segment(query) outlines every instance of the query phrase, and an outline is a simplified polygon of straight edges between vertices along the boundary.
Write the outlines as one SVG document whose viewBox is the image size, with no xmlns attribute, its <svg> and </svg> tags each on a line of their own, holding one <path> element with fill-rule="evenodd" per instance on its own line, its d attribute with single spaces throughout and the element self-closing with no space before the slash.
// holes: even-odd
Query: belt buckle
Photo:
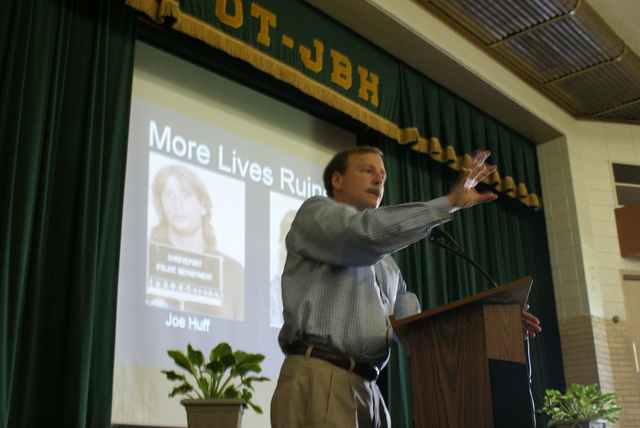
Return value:
<svg viewBox="0 0 640 428">
<path fill-rule="evenodd" d="M 377 382 L 380 372 L 380 370 L 377 365 L 374 365 L 372 366 L 375 371 L 375 379 L 374 377 L 373 382 Z"/>
</svg>

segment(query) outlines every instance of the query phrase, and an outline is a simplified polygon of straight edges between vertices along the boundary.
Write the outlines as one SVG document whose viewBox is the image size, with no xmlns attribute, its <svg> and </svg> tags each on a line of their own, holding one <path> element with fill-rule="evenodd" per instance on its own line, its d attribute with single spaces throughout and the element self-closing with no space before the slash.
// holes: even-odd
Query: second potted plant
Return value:
<svg viewBox="0 0 640 428">
<path fill-rule="evenodd" d="M 550 426 L 569 428 L 605 428 L 605 421 L 615 423 L 619 421 L 618 413 L 623 409 L 618 407 L 615 400 L 619 397 L 614 393 L 602 393 L 596 384 L 585 386 L 578 384 L 573 384 L 564 394 L 557 390 L 546 390 L 545 405 L 538 412 L 548 414 L 551 418 Z"/>
<path fill-rule="evenodd" d="M 230 345 L 226 343 L 221 343 L 209 352 L 209 361 L 205 360 L 204 354 L 200 350 L 195 350 L 188 343 L 186 354 L 179 350 L 168 351 L 168 355 L 172 358 L 176 365 L 185 371 L 195 382 L 195 386 L 191 384 L 186 375 L 172 371 L 162 370 L 168 380 L 180 382 L 168 396 L 172 397 L 178 395 L 187 396 L 181 402 L 186 408 L 189 427 L 200 426 L 214 426 L 222 428 L 239 428 L 243 411 L 246 406 L 250 406 L 258 413 L 262 413 L 261 407 L 252 402 L 254 389 L 252 383 L 269 380 L 268 378 L 254 375 L 261 372 L 261 363 L 266 356 L 259 354 L 253 354 L 242 351 L 233 351 Z"/>
</svg>

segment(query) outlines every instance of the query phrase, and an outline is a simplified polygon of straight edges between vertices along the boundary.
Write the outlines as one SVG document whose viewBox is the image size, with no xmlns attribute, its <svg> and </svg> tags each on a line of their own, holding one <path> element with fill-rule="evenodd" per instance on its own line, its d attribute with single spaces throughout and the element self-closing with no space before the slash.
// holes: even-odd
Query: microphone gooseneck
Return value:
<svg viewBox="0 0 640 428">
<path fill-rule="evenodd" d="M 468 256 L 460 249 L 458 244 L 451 235 L 439 226 L 432 228 L 429 238 L 429 242 L 450 252 L 460 257 L 475 268 L 495 287 L 500 287 L 497 283 L 486 271 L 486 270 Z"/>
</svg>

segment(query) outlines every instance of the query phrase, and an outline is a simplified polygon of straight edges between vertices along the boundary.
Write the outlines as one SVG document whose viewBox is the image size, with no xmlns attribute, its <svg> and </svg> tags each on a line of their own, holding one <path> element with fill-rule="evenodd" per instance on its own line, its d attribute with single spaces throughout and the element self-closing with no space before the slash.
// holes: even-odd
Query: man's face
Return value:
<svg viewBox="0 0 640 428">
<path fill-rule="evenodd" d="M 333 198 L 338 201 L 352 206 L 361 211 L 367 208 L 375 209 L 379 206 L 384 192 L 384 182 L 386 177 L 386 173 L 382 159 L 380 156 L 374 153 L 354 153 L 349 156 L 345 173 L 341 174 L 337 172 L 334 173 L 332 179 L 333 191 Z"/>
</svg>

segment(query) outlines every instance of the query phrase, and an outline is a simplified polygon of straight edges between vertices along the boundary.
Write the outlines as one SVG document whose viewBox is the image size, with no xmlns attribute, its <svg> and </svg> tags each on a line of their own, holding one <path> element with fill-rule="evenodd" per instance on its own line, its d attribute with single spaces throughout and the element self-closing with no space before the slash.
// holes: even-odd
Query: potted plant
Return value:
<svg viewBox="0 0 640 428">
<path fill-rule="evenodd" d="M 578 384 L 574 384 L 563 394 L 557 390 L 546 390 L 545 405 L 537 412 L 548 414 L 551 418 L 550 426 L 573 428 L 583 427 L 588 428 L 596 428 L 605 427 L 605 421 L 616 423 L 620 420 L 617 415 L 622 409 L 618 407 L 615 401 L 618 397 L 616 393 L 603 393 L 599 391 L 597 384 L 586 386 Z"/>
<path fill-rule="evenodd" d="M 270 379 L 253 375 L 261 372 L 261 363 L 266 356 L 259 354 L 253 354 L 242 351 L 233 351 L 230 345 L 226 343 L 221 343 L 211 350 L 207 362 L 202 352 L 194 349 L 188 343 L 186 354 L 179 350 L 171 350 L 167 353 L 179 367 L 185 371 L 190 376 L 172 371 L 162 370 L 168 380 L 180 382 L 169 395 L 170 398 L 180 394 L 188 398 L 181 400 L 187 411 L 188 426 L 193 427 L 215 426 L 222 428 L 227 427 L 239 428 L 243 411 L 248 405 L 258 413 L 262 413 L 261 407 L 252 402 L 253 392 L 253 382 L 262 382 Z M 196 381 L 193 385 L 189 381 Z"/>
</svg>

